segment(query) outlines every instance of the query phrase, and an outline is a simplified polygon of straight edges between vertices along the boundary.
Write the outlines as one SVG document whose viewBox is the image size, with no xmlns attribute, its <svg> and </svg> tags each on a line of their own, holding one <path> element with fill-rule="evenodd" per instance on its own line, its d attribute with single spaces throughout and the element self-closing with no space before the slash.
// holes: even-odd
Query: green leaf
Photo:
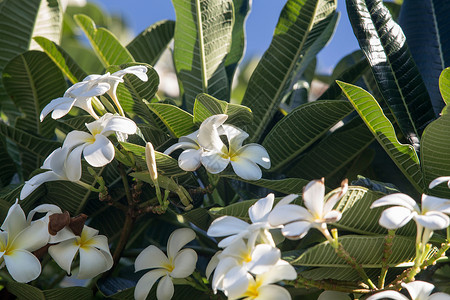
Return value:
<svg viewBox="0 0 450 300">
<path fill-rule="evenodd" d="M 37 51 L 28 51 L 12 59 L 5 67 L 3 71 L 3 82 L 8 93 L 23 115 L 16 123 L 16 127 L 31 132 L 36 133 L 43 137 L 51 138 L 54 134 L 55 123 L 52 119 L 47 118 L 42 122 L 40 122 L 40 114 L 42 110 L 51 100 L 62 96 L 67 88 L 66 82 L 59 69 L 45 53 Z"/>
<path fill-rule="evenodd" d="M 361 119 L 358 117 L 351 121 L 327 136 L 305 154 L 286 171 L 286 176 L 297 177 L 307 179 L 312 179 L 325 177 L 326 182 L 335 175 L 349 163 L 353 161 L 373 142 L 374 138 L 372 134 Z"/>
<path fill-rule="evenodd" d="M 450 102 L 450 66 L 449 68 L 445 68 L 440 75 L 439 80 L 439 86 L 440 92 L 445 103 L 446 104 L 448 105 Z"/>
<path fill-rule="evenodd" d="M 168 20 L 163 20 L 151 25 L 134 38 L 126 47 L 136 61 L 146 63 L 153 66 L 157 61 L 165 49 L 166 49 L 174 34 L 175 22 Z"/>
<path fill-rule="evenodd" d="M 38 14 L 36 18 L 32 36 L 35 37 L 39 36 L 44 37 L 56 43 L 60 42 L 62 30 L 63 10 L 58 0 L 41 0 Z M 32 50 L 40 50 L 39 45 L 32 39 L 29 49 Z"/>
<path fill-rule="evenodd" d="M 237 180 L 268 189 L 286 194 L 301 194 L 304 186 L 310 181 L 302 179 L 296 178 L 289 178 L 276 180 L 262 179 L 253 181 L 245 180 L 235 175 L 222 175 L 222 177 L 228 178 L 232 179 Z"/>
<path fill-rule="evenodd" d="M 33 29 L 34 29 L 34 21 L 36 18 L 40 6 L 41 0 L 32 0 L 23 2 L 14 0 L 3 0 L 0 4 L 0 40 L 2 44 L 0 48 L 0 76 L 3 70 L 6 65 L 12 58 L 21 53 L 28 50 Z M 3 102 L 7 95 L 0 77 L 0 101 Z"/>
<path fill-rule="evenodd" d="M 383 255 L 383 245 L 385 242 L 385 236 L 356 236 L 348 235 L 339 237 L 339 241 L 344 247 L 347 252 L 364 268 L 381 268 Z M 320 244 L 308 249 L 291 263 L 298 266 L 323 267 L 351 268 L 348 264 L 335 253 L 334 249 L 330 246 L 328 242 L 324 242 Z M 391 267 L 404 263 L 412 261 L 415 255 L 415 238 L 410 238 L 399 236 L 395 236 L 392 243 L 392 253 L 389 257 L 387 264 Z"/>
<path fill-rule="evenodd" d="M 16 172 L 16 166 L 13 160 L 9 154 L 7 150 L 7 146 L 6 141 L 3 137 L 0 137 L 0 187 L 3 187 L 8 185 Z"/>
<path fill-rule="evenodd" d="M 254 117 L 252 125 L 249 131 L 252 141 L 259 141 L 263 134 L 265 128 L 273 117 L 284 95 L 287 84 L 291 81 L 293 74 L 292 74 L 302 57 L 320 35 L 320 32 L 326 28 L 334 13 L 336 5 L 335 0 L 289 0 L 282 11 L 270 46 L 261 59 L 250 80 L 242 102 L 243 105 L 247 106 L 252 110 Z"/>
<path fill-rule="evenodd" d="M 419 138 L 424 128 L 434 117 L 433 108 L 426 88 L 408 48 L 405 37 L 399 25 L 394 22 L 388 10 L 381 0 L 350 0 L 346 1 L 349 18 L 361 48 L 366 56 L 381 92 L 402 132 L 415 149 L 419 148 Z"/>
<path fill-rule="evenodd" d="M 231 88 L 233 78 L 238 65 L 242 59 L 244 53 L 245 45 L 246 47 L 245 30 L 244 31 L 246 21 L 251 8 L 251 0 L 233 0 L 234 12 L 234 22 L 232 32 L 231 48 L 226 58 L 225 63 L 225 67 L 228 78 L 229 85 Z"/>
<path fill-rule="evenodd" d="M 450 158 L 450 154 L 448 150 L 450 146 L 450 141 L 447 135 L 450 129 L 450 114 L 442 114 L 440 118 L 433 122 L 425 129 L 421 146 L 421 154 L 422 168 L 426 186 L 428 186 L 431 181 L 440 176 L 449 176 Z M 450 190 L 444 183 L 428 191 L 434 194 L 447 198 L 450 197 Z"/>
<path fill-rule="evenodd" d="M 314 268 L 314 269 L 301 272 L 301 276 L 308 279 L 315 280 L 319 281 L 325 279 L 340 280 L 348 282 L 352 282 L 356 283 L 362 279 L 359 274 L 356 270 L 347 268 L 324 267 Z M 369 278 L 370 278 L 374 283 L 380 274 L 380 269 L 366 269 L 365 271 Z"/>
<path fill-rule="evenodd" d="M 200 93 L 207 93 L 219 99 L 228 100 L 230 94 L 227 75 L 224 65 L 225 58 L 231 48 L 231 36 L 233 21 L 233 0 L 173 0 L 176 16 L 176 20 L 174 39 L 174 62 L 181 88 L 184 93 L 184 104 L 188 112 L 192 111 L 195 97 Z"/>
<path fill-rule="evenodd" d="M 185 111 L 176 106 L 170 104 L 156 103 L 150 103 L 148 106 L 163 122 L 169 130 L 174 136 L 178 138 L 189 134 L 195 131 L 197 128 L 194 124 L 193 120 L 193 116 Z"/>
<path fill-rule="evenodd" d="M 15 295 L 18 299 L 29 300 L 58 300 L 63 299 L 68 300 L 91 299 L 93 296 L 92 290 L 88 288 L 84 287 L 73 287 L 61 288 L 46 290 L 41 290 L 28 284 L 16 282 L 12 281 L 7 283 L 6 287 L 8 291 Z"/>
<path fill-rule="evenodd" d="M 450 34 L 450 21 L 448 17 L 450 14 L 450 1 L 426 0 L 421 1 L 405 1 L 401 7 L 401 11 L 399 23 L 403 30 L 406 37 L 409 48 L 416 64 L 430 95 L 436 117 L 437 117 L 445 105 L 439 92 L 439 77 L 443 69 L 450 65 L 450 41 L 447 39 Z"/>
<path fill-rule="evenodd" d="M 159 77 L 156 71 L 150 65 L 139 63 L 130 63 L 117 66 L 111 66 L 107 68 L 107 71 L 113 73 L 131 66 L 139 65 L 143 65 L 147 67 L 148 82 L 144 82 L 132 74 L 127 74 L 123 77 L 124 83 L 118 85 L 116 94 L 123 109 L 130 117 L 138 116 L 148 123 L 156 123 L 155 120 L 156 116 L 148 109 L 146 102 L 151 100 L 157 91 L 159 83 Z"/>
<path fill-rule="evenodd" d="M 75 21 L 83 31 L 89 40 L 93 49 L 105 68 L 112 65 L 119 65 L 135 61 L 127 49 L 121 45 L 117 38 L 108 30 L 104 28 L 97 28 L 93 20 L 85 15 L 79 14 L 74 16 Z"/>
<path fill-rule="evenodd" d="M 52 41 L 43 37 L 35 37 L 34 39 L 36 42 L 52 60 L 72 83 L 76 83 L 83 80 L 87 75 L 79 66 L 73 58 L 58 45 Z"/>
<path fill-rule="evenodd" d="M 155 151 L 155 156 L 158 173 L 162 175 L 169 176 L 179 176 L 187 174 L 187 172 L 179 168 L 177 160 L 176 160 L 169 156 L 165 154 Z M 125 142 L 120 143 L 124 149 L 131 152 L 136 156 L 138 165 L 142 169 L 147 170 L 145 155 L 145 147 Z"/>
<path fill-rule="evenodd" d="M 74 130 L 89 132 L 85 124 L 88 123 L 95 121 L 92 116 L 88 115 L 83 115 L 81 116 L 73 117 L 65 119 L 60 119 L 56 120 L 61 124 L 58 124 L 61 129 L 62 126 L 60 125 L 64 124 L 64 126 L 68 127 L 69 130 L 65 130 L 68 132 Z"/>
<path fill-rule="evenodd" d="M 242 105 L 228 103 L 225 101 L 218 100 L 210 95 L 201 93 L 197 96 L 194 105 L 194 123 L 198 125 L 202 122 L 207 118 L 213 115 L 220 114 L 224 114 L 228 115 L 227 123 L 242 127 L 246 125 L 251 123 L 252 119 L 252 113 L 250 109 Z"/>
<path fill-rule="evenodd" d="M 424 188 L 423 175 L 420 168 L 420 163 L 414 148 L 410 145 L 401 144 L 397 139 L 395 131 L 392 125 L 383 113 L 381 108 L 375 99 L 366 91 L 356 86 L 342 82 L 338 82 L 347 97 L 351 102 L 362 119 L 380 144 L 409 181 L 410 181 L 417 191 L 422 192 Z"/>
<path fill-rule="evenodd" d="M 295 109 L 289 114 L 276 124 L 266 137 L 262 144 L 268 151 L 271 161 L 271 171 L 276 171 L 292 162 L 292 160 L 308 148 L 322 136 L 329 131 L 329 129 L 354 110 L 348 101 L 329 101 L 321 100 L 305 104 Z"/>
</svg>

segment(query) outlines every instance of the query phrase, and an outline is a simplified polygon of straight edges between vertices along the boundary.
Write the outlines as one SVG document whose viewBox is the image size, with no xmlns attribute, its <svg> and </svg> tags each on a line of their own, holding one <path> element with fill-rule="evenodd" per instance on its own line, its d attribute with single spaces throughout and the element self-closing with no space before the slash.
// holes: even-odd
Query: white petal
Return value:
<svg viewBox="0 0 450 300">
<path fill-rule="evenodd" d="M 440 184 L 444 182 L 450 182 L 450 176 L 442 176 L 444 177 L 439 177 L 430 182 L 429 187 L 429 189 L 431 189 Z"/>
<path fill-rule="evenodd" d="M 81 155 L 83 151 L 86 146 L 86 144 L 82 144 L 82 145 L 75 147 L 70 153 L 67 158 L 65 170 L 67 178 L 72 181 L 77 181 L 81 179 L 82 171 Z"/>
<path fill-rule="evenodd" d="M 27 220 L 28 223 L 32 223 L 31 222 L 33 218 L 36 213 L 52 213 L 50 214 L 57 213 L 62 213 L 61 209 L 57 206 L 52 204 L 41 204 L 33 209 L 28 213 Z"/>
<path fill-rule="evenodd" d="M 383 197 L 373 202 L 370 208 L 381 207 L 381 206 L 392 205 L 397 205 L 405 207 L 411 210 L 411 211 L 415 211 L 420 212 L 420 211 L 419 207 L 414 199 L 409 196 L 405 194 L 397 193 L 393 194 L 391 194 Z"/>
<path fill-rule="evenodd" d="M 231 216 L 223 216 L 214 220 L 211 224 L 206 234 L 212 237 L 219 237 L 232 235 L 237 234 L 248 229 L 249 224 L 235 217 Z"/>
<path fill-rule="evenodd" d="M 229 146 L 232 151 L 236 151 L 242 147 L 242 145 L 243 141 L 249 137 L 248 133 L 247 133 L 241 129 L 232 125 L 226 124 L 224 124 L 218 128 L 218 131 L 219 135 L 226 135 L 228 140 Z"/>
<path fill-rule="evenodd" d="M 439 211 L 443 213 L 450 213 L 450 200 L 448 199 L 435 197 L 424 194 L 422 196 L 422 210 L 423 212 L 432 211 Z"/>
<path fill-rule="evenodd" d="M 197 150 L 200 149 L 199 145 L 195 143 L 189 142 L 191 141 L 188 141 L 184 142 L 179 142 L 171 146 L 167 149 L 164 152 L 164 154 L 168 155 L 172 153 L 174 151 L 181 148 L 182 149 L 193 149 Z"/>
<path fill-rule="evenodd" d="M 64 178 L 52 171 L 48 171 L 48 172 L 41 173 L 34 176 L 28 181 L 26 181 L 21 191 L 20 196 L 20 200 L 22 200 L 29 196 L 29 195 L 41 185 L 46 182 L 62 180 L 66 180 L 66 178 Z"/>
<path fill-rule="evenodd" d="M 258 290 L 258 300 L 271 300 L 275 299 L 280 300 L 290 300 L 291 298 L 290 293 L 284 288 L 280 286 L 274 285 L 264 285 L 266 286 L 261 286 Z M 333 298 L 333 300 L 339 300 L 334 298 Z"/>
<path fill-rule="evenodd" d="M 96 167 L 100 167 L 104 166 L 112 161 L 114 157 L 115 153 L 113 144 L 109 140 L 108 138 L 100 134 L 96 134 L 95 141 L 92 145 L 88 145 L 84 148 L 83 153 L 85 160 L 92 166 Z"/>
<path fill-rule="evenodd" d="M 167 245 L 167 251 L 168 257 L 174 259 L 177 254 L 180 250 L 183 247 L 188 243 L 195 239 L 196 235 L 194 231 L 192 229 L 188 228 L 181 228 L 172 232 L 170 236 L 169 237 Z"/>
<path fill-rule="evenodd" d="M 414 215 L 409 208 L 406 208 L 402 206 L 394 206 L 396 207 L 391 207 L 383 211 L 379 220 L 379 224 L 384 227 L 388 229 L 397 229 L 407 224 L 411 219 Z"/>
<path fill-rule="evenodd" d="M 83 279 L 89 279 L 94 277 L 108 270 L 110 267 L 107 260 L 100 250 L 93 247 L 80 247 L 79 252 L 80 250 L 80 261 L 79 272 L 76 278 Z"/>
<path fill-rule="evenodd" d="M 331 211 L 327 213 L 323 216 L 323 219 L 325 223 L 334 223 L 339 221 L 342 215 L 342 213 L 338 211 L 334 210 Z"/>
<path fill-rule="evenodd" d="M 390 299 L 397 300 L 410 300 L 405 296 L 396 291 L 388 290 L 387 291 L 383 291 L 375 294 L 367 298 L 367 300 Z"/>
<path fill-rule="evenodd" d="M 41 220 L 37 220 L 31 225 L 27 227 L 18 234 L 14 239 L 11 244 L 13 248 L 26 250 L 31 252 L 36 250 L 44 246 L 49 242 L 48 224 Z"/>
<path fill-rule="evenodd" d="M 135 261 L 135 272 L 145 269 L 156 268 L 161 268 L 164 266 L 169 264 L 169 261 L 167 257 L 160 249 L 153 245 L 150 245 L 141 252 L 137 257 Z"/>
<path fill-rule="evenodd" d="M 146 82 L 148 80 L 148 76 L 146 75 L 147 71 L 147 67 L 143 66 L 132 66 L 121 70 L 120 70 L 112 74 L 112 76 L 121 77 L 122 77 L 126 74 L 132 74 L 136 76 L 142 81 Z"/>
<path fill-rule="evenodd" d="M 26 220 L 24 211 L 23 210 L 16 199 L 15 205 L 14 203 L 9 209 L 6 217 L 1 227 L 1 229 L 8 233 L 9 239 L 13 239 L 23 230 L 29 226 Z"/>
<path fill-rule="evenodd" d="M 80 108 L 89 113 L 94 119 L 98 119 L 98 116 L 92 106 L 92 102 L 93 98 L 91 97 L 77 97 L 75 102 L 74 105 L 75 106 Z M 98 102 L 100 101 L 95 101 Z"/>
<path fill-rule="evenodd" d="M 61 97 L 59 98 L 53 99 L 52 101 L 45 106 L 41 112 L 40 117 L 40 121 L 42 122 L 45 117 L 52 111 L 54 111 L 52 115 L 52 119 L 56 119 L 60 118 L 68 113 L 72 107 L 75 101 L 75 99 L 74 98 L 66 97 Z"/>
<path fill-rule="evenodd" d="M 69 274 L 71 273 L 71 265 L 74 258 L 78 251 L 79 247 L 76 243 L 76 239 L 71 239 L 73 240 L 68 240 L 55 245 L 49 246 L 48 252 L 58 265 Z"/>
<path fill-rule="evenodd" d="M 205 275 L 206 273 L 206 277 L 209 281 L 209 279 L 212 273 L 217 266 L 219 262 L 220 261 L 219 256 L 222 252 L 223 251 L 217 251 L 210 260 L 206 268 Z"/>
<path fill-rule="evenodd" d="M 431 293 L 435 287 L 434 286 L 433 284 L 423 281 L 414 281 L 406 284 L 402 284 L 403 288 L 407 289 L 412 299 L 424 299 L 428 297 Z"/>
<path fill-rule="evenodd" d="M 248 159 L 241 157 L 233 157 L 232 161 L 231 159 L 231 164 L 236 175 L 244 179 L 245 180 L 257 180 L 261 179 L 262 175 L 262 172 L 259 166 L 252 161 Z"/>
<path fill-rule="evenodd" d="M 351 299 L 348 293 L 341 292 L 328 290 L 329 291 L 325 291 L 320 294 L 317 300 L 327 300 L 331 299 L 336 300 L 351 300 Z"/>
<path fill-rule="evenodd" d="M 266 196 L 266 197 L 259 200 L 249 208 L 248 212 L 250 218 L 253 224 L 254 223 L 259 222 L 267 219 L 268 215 L 272 209 L 274 200 L 274 194 L 272 193 Z"/>
<path fill-rule="evenodd" d="M 50 235 L 49 244 L 54 244 L 62 242 L 70 239 L 74 239 L 76 237 L 74 233 L 68 227 L 64 227 L 64 228 L 59 231 L 58 231 L 56 235 Z"/>
<path fill-rule="evenodd" d="M 63 148 L 66 148 L 71 149 L 82 144 L 86 144 L 84 143 L 89 142 L 94 138 L 91 134 L 81 131 L 72 131 L 67 134 L 63 144 Z"/>
<path fill-rule="evenodd" d="M 323 180 L 313 180 L 306 185 L 303 191 L 303 199 L 305 207 L 310 211 L 313 216 L 323 216 L 324 198 L 325 188 Z"/>
<path fill-rule="evenodd" d="M 280 259 L 281 253 L 279 249 L 267 244 L 259 244 L 253 249 L 251 256 L 251 261 L 247 263 L 248 270 L 254 274 L 261 274 L 266 272 L 270 270 L 277 262 Z"/>
<path fill-rule="evenodd" d="M 179 167 L 184 170 L 187 171 L 194 171 L 198 169 L 201 165 L 201 159 L 202 149 L 187 149 L 181 153 L 178 159 Z"/>
<path fill-rule="evenodd" d="M 215 152 L 211 151 L 205 152 L 205 150 L 202 154 L 201 158 L 201 162 L 205 168 L 209 173 L 216 174 L 221 172 L 227 167 L 229 163 L 229 159 L 221 157 L 222 153 L 220 152 Z"/>
<path fill-rule="evenodd" d="M 276 206 L 280 205 L 280 206 L 289 204 L 297 198 L 298 198 L 299 195 L 295 194 L 291 194 L 287 196 L 286 196 L 279 201 L 276 205 Z"/>
<path fill-rule="evenodd" d="M 248 144 L 242 147 L 238 150 L 237 155 L 242 158 L 245 158 L 251 161 L 260 165 L 266 169 L 269 169 L 271 165 L 269 155 L 266 149 L 262 146 L 261 145 L 252 143 L 253 144 Z"/>
<path fill-rule="evenodd" d="M 19 250 L 9 251 L 8 254 L 3 256 L 8 271 L 15 281 L 19 282 L 24 283 L 31 281 L 35 279 L 40 275 L 41 269 L 41 265 L 38 259 L 28 251 L 17 249 Z"/>
<path fill-rule="evenodd" d="M 222 114 L 218 115 L 214 115 L 204 120 L 200 126 L 198 136 L 198 141 L 201 146 L 207 149 L 212 150 L 221 151 L 224 145 L 220 138 L 217 128 L 223 124 L 229 116 Z"/>
<path fill-rule="evenodd" d="M 446 228 L 449 226 L 450 220 L 448 216 L 447 215 L 440 212 L 434 211 L 430 211 L 432 212 L 429 212 L 424 215 L 415 215 L 414 217 L 415 221 L 421 225 L 425 228 L 433 230 L 438 230 Z"/>
<path fill-rule="evenodd" d="M 221 290 L 223 285 L 223 280 L 225 276 L 230 270 L 239 265 L 237 261 L 234 258 L 230 257 L 221 258 L 215 270 L 213 279 L 211 285 L 214 292 L 216 292 L 218 288 L 219 289 Z"/>
<path fill-rule="evenodd" d="M 324 215 L 331 211 L 339 200 L 343 197 L 348 190 L 348 182 L 349 181 L 345 180 L 341 183 L 341 188 L 330 197 L 329 197 L 324 205 L 323 212 Z"/>
<path fill-rule="evenodd" d="M 295 270 L 295 268 L 286 261 L 282 260 L 279 260 L 276 264 L 276 265 L 271 268 L 270 271 L 260 275 L 259 274 L 257 279 L 261 281 L 263 285 L 265 285 L 278 282 L 282 280 L 293 280 L 297 278 L 297 273 Z"/>
<path fill-rule="evenodd" d="M 227 272 L 223 280 L 223 287 L 224 291 L 229 298 L 236 298 L 240 296 L 246 292 L 248 288 L 251 275 L 247 273 L 246 268 L 240 266 L 236 266 Z"/>
<path fill-rule="evenodd" d="M 298 205 L 290 204 L 280 205 L 275 206 L 271 213 L 269 214 L 268 221 L 272 226 L 276 226 L 289 223 L 294 221 L 301 220 L 312 220 L 313 218 L 310 212 L 303 207 Z"/>
<path fill-rule="evenodd" d="M 87 240 L 89 240 L 95 236 L 97 236 L 99 232 L 98 230 L 91 227 L 85 225 L 83 228 L 81 235 L 81 238 L 86 241 Z"/>
<path fill-rule="evenodd" d="M 169 300 L 173 297 L 174 291 L 174 286 L 172 281 L 170 277 L 168 276 L 164 276 L 160 281 L 158 284 L 156 293 L 157 297 L 158 300 Z"/>
<path fill-rule="evenodd" d="M 103 235 L 94 235 L 89 241 L 90 246 L 95 247 L 105 252 L 110 253 L 110 249 L 109 249 L 107 237 Z"/>
<path fill-rule="evenodd" d="M 88 89 L 84 88 L 84 90 L 79 89 L 81 90 L 76 91 L 77 93 L 77 97 L 88 98 L 95 96 L 99 96 L 105 94 L 110 88 L 110 84 L 109 84 L 105 82 L 99 82 L 92 86 L 93 85 L 88 85 Z"/>
<path fill-rule="evenodd" d="M 295 222 L 285 225 L 282 229 L 282 234 L 287 237 L 291 239 L 299 239 L 304 237 L 307 233 L 311 227 L 312 224 L 310 222 L 300 221 L 299 222 Z"/>
<path fill-rule="evenodd" d="M 450 295 L 442 292 L 438 292 L 436 293 L 435 293 L 429 296 L 428 300 L 450 300 Z"/>
<path fill-rule="evenodd" d="M 197 259 L 197 254 L 194 250 L 190 249 L 183 249 L 175 256 L 173 264 L 174 264 L 174 268 L 172 272 L 170 274 L 171 277 L 176 278 L 185 278 L 191 275 L 194 271 L 196 267 Z"/>
<path fill-rule="evenodd" d="M 167 271 L 162 269 L 156 269 L 146 273 L 146 274 L 141 277 L 137 283 L 136 288 L 135 286 L 134 296 L 136 300 L 145 300 L 155 282 L 161 277 L 167 274 Z"/>
<path fill-rule="evenodd" d="M 136 123 L 130 119 L 120 116 L 112 116 L 108 121 L 101 133 L 103 135 L 107 136 L 117 131 L 120 132 L 128 134 L 132 134 L 136 133 L 137 127 Z"/>
</svg>

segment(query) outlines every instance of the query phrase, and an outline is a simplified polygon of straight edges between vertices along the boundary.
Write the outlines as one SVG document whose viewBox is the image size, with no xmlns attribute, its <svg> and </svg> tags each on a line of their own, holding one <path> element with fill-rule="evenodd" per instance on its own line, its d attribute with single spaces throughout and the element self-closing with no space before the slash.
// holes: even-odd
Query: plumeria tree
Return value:
<svg viewBox="0 0 450 300">
<path fill-rule="evenodd" d="M 450 299 L 447 252 L 450 247 L 450 141 L 447 137 L 450 121 L 446 106 L 450 98 L 450 46 L 447 42 L 447 18 L 450 2 L 430 0 L 384 3 L 380 0 L 346 0 L 348 15 L 361 49 L 344 57 L 330 76 L 316 73 L 316 55 L 332 37 L 339 18 L 335 0 L 286 0 L 270 45 L 249 77 L 239 72 L 245 47 L 245 23 L 253 2 L 249 0 L 172 0 L 177 20 L 163 20 L 150 26 L 126 45 L 123 41 L 124 28 L 94 5 L 83 1 L 32 0 L 25 2 L 6 0 L 0 3 L 0 221 L 0 297 L 26 299 L 299 299 Z M 327 87 L 319 92 L 316 88 L 319 81 Z"/>
</svg>

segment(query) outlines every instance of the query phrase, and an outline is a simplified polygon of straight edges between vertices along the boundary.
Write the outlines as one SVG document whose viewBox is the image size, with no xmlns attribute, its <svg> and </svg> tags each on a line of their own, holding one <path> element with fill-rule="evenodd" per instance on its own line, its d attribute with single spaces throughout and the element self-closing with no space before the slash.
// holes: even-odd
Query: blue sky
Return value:
<svg viewBox="0 0 450 300">
<path fill-rule="evenodd" d="M 101 5 L 106 10 L 123 16 L 135 34 L 137 34 L 152 24 L 160 20 L 167 19 L 175 20 L 175 14 L 171 0 L 91 0 Z M 252 9 L 246 24 L 247 40 L 247 49 L 244 59 L 257 55 L 262 55 L 269 45 L 281 10 L 286 1 L 280 0 L 253 0 Z M 338 11 L 341 12 L 341 17 L 335 34 L 329 45 L 320 52 L 318 57 L 319 65 L 319 69 L 323 72 L 329 72 L 340 59 L 344 56 L 359 48 L 346 14 L 345 5 L 345 0 L 338 0 Z"/>
</svg>

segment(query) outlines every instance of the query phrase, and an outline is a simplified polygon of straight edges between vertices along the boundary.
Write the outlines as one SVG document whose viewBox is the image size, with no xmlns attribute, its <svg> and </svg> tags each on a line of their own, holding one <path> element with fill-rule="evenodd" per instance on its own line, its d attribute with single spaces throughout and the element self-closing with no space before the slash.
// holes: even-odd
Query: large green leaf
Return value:
<svg viewBox="0 0 450 300">
<path fill-rule="evenodd" d="M 411 145 L 401 144 L 397 139 L 395 131 L 392 125 L 383 113 L 381 108 L 375 99 L 366 91 L 356 86 L 342 82 L 338 82 L 347 97 L 352 103 L 358 113 L 380 144 L 409 181 L 410 181 L 417 191 L 422 192 L 424 188 L 423 175 L 420 168 L 420 163 L 416 152 Z"/>
<path fill-rule="evenodd" d="M 445 105 L 439 92 L 438 82 L 441 71 L 450 65 L 450 41 L 448 37 L 450 34 L 450 21 L 448 17 L 450 14 L 450 2 L 443 0 L 424 0 L 420 1 L 406 0 L 402 3 L 399 23 L 402 28 L 407 39 L 408 45 L 412 55 L 430 95 L 435 114 L 438 115 Z"/>
<path fill-rule="evenodd" d="M 445 69 L 444 69 L 440 75 L 439 80 L 439 86 L 440 92 L 445 103 L 445 104 L 449 104 L 450 102 L 450 67 Z"/>
<path fill-rule="evenodd" d="M 163 121 L 163 122 L 174 136 L 178 138 L 189 134 L 193 132 L 197 129 L 193 122 L 193 116 L 185 111 L 176 106 L 170 104 L 156 103 L 152 103 L 147 106 Z"/>
<path fill-rule="evenodd" d="M 226 58 L 225 63 L 225 67 L 229 82 L 229 86 L 231 87 L 233 78 L 238 65 L 240 62 L 243 56 L 246 43 L 245 32 L 245 23 L 249 13 L 252 5 L 250 0 L 233 0 L 234 10 L 234 22 L 232 32 L 231 48 Z"/>
<path fill-rule="evenodd" d="M 44 37 L 35 37 L 34 39 L 36 42 L 60 69 L 69 80 L 73 83 L 75 83 L 83 80 L 87 75 L 78 65 L 76 61 L 56 43 Z"/>
<path fill-rule="evenodd" d="M 297 108 L 277 123 L 267 136 L 262 144 L 268 151 L 272 165 L 271 170 L 274 171 L 278 170 L 290 163 L 296 157 L 304 151 L 322 136 L 329 131 L 329 129 L 354 110 L 349 101 L 329 101 L 321 100 L 308 103 Z"/>
<path fill-rule="evenodd" d="M 430 124 L 425 130 L 423 136 L 423 141 L 421 145 L 421 154 L 422 168 L 426 185 L 436 178 L 442 176 L 449 176 L 450 172 L 450 152 L 449 154 L 450 141 L 447 136 L 448 130 L 450 130 L 450 114 L 444 114 L 438 119 Z M 432 189 L 433 193 L 437 193 L 442 197 L 450 198 L 450 191 L 446 184 L 442 184 Z"/>
<path fill-rule="evenodd" d="M 49 118 L 40 123 L 40 114 L 42 110 L 51 100 L 62 96 L 67 88 L 65 80 L 59 69 L 45 53 L 38 51 L 28 51 L 14 58 L 8 63 L 3 71 L 3 81 L 6 89 L 9 95 L 13 100 L 17 108 L 24 114 L 16 123 L 16 127 L 31 132 L 36 133 L 43 137 L 51 138 L 54 134 L 55 122 Z"/>
<path fill-rule="evenodd" d="M 385 242 L 385 236 L 356 236 L 348 235 L 339 238 L 339 242 L 341 242 L 346 250 L 363 268 L 381 268 L 383 256 L 383 245 Z M 351 268 L 348 264 L 335 253 L 334 249 L 330 246 L 328 242 L 324 242 L 307 250 L 291 263 L 294 265 L 303 266 L 326 267 L 330 267 Z M 390 266 L 395 266 L 402 263 L 409 262 L 415 257 L 415 238 L 410 238 L 399 236 L 395 236 L 393 240 L 391 249 L 392 253 L 386 263 Z"/>
<path fill-rule="evenodd" d="M 419 148 L 419 138 L 424 128 L 435 117 L 428 93 L 406 43 L 406 39 L 400 27 L 392 18 L 388 10 L 383 4 L 383 0 L 347 0 L 347 10 L 356 37 L 371 67 L 379 87 L 402 132 L 415 149 Z"/>
<path fill-rule="evenodd" d="M 224 60 L 231 47 L 231 36 L 233 21 L 233 0 L 172 0 L 176 14 L 176 20 L 174 39 L 174 62 L 178 77 L 181 83 L 181 88 L 184 92 L 184 103 L 188 111 L 192 111 L 195 98 L 201 92 L 207 93 L 219 99 L 228 100 L 230 94 L 227 75 L 224 65 Z"/>
<path fill-rule="evenodd" d="M 245 180 L 235 175 L 222 175 L 224 177 L 232 179 L 237 180 L 268 189 L 286 194 L 301 194 L 304 186 L 310 181 L 298 178 L 290 178 L 274 180 L 264 179 L 255 180 L 253 181 Z"/>
<path fill-rule="evenodd" d="M 6 287 L 8 291 L 15 295 L 18 299 L 31 300 L 58 300 L 63 299 L 68 300 L 91 299 L 93 296 L 92 289 L 85 287 L 71 287 L 61 288 L 46 290 L 41 290 L 28 284 L 16 282 L 12 281 L 7 283 Z"/>
<path fill-rule="evenodd" d="M 146 63 L 151 65 L 155 65 L 157 61 L 165 49 L 166 49 L 174 34 L 175 22 L 168 20 L 163 20 L 151 25 L 133 39 L 126 47 L 136 61 Z"/>
<path fill-rule="evenodd" d="M 225 101 L 218 100 L 210 95 L 201 93 L 197 96 L 195 101 L 194 108 L 194 117 L 193 122 L 199 125 L 207 118 L 213 115 L 220 114 L 224 114 L 228 115 L 227 123 L 242 127 L 251 123 L 252 119 L 252 113 L 250 109 L 242 105 L 228 103 Z"/>
<path fill-rule="evenodd" d="M 62 30 L 63 10 L 58 0 L 41 0 L 39 11 L 36 19 L 33 31 L 32 36 L 35 37 L 39 36 L 44 37 L 56 43 L 60 42 Z M 39 50 L 40 48 L 38 44 L 33 40 L 31 39 L 30 50 Z"/>
<path fill-rule="evenodd" d="M 80 14 L 74 16 L 74 19 L 86 35 L 89 40 L 94 51 L 102 63 L 105 68 L 112 65 L 119 65 L 135 61 L 127 49 L 121 45 L 117 38 L 108 30 L 104 28 L 97 28 L 93 20 L 85 15 Z"/>
<path fill-rule="evenodd" d="M 259 141 L 266 127 L 274 115 L 283 97 L 287 85 L 292 79 L 294 70 L 302 57 L 320 35 L 320 31 L 325 29 L 335 11 L 336 4 L 335 0 L 289 0 L 282 11 L 270 46 L 261 59 L 250 80 L 242 102 L 242 104 L 249 107 L 252 111 L 254 115 L 254 119 L 249 131 L 252 141 Z"/>
<path fill-rule="evenodd" d="M 312 179 L 325 177 L 326 181 L 335 175 L 350 162 L 351 162 L 359 155 L 373 142 L 374 138 L 370 131 L 366 127 L 359 116 L 334 132 L 327 136 L 291 166 L 286 173 L 287 176 L 298 177 L 306 179 Z"/>
<path fill-rule="evenodd" d="M 14 0 L 4 0 L 0 2 L 0 41 L 2 41 L 0 49 L 0 76 L 2 72 L 6 64 L 15 56 L 29 49 L 29 47 L 35 20 L 37 15 L 41 0 L 32 0 L 23 2 Z M 0 101 L 3 102 L 6 97 L 6 91 L 5 91 L 0 77 Z"/>
</svg>

